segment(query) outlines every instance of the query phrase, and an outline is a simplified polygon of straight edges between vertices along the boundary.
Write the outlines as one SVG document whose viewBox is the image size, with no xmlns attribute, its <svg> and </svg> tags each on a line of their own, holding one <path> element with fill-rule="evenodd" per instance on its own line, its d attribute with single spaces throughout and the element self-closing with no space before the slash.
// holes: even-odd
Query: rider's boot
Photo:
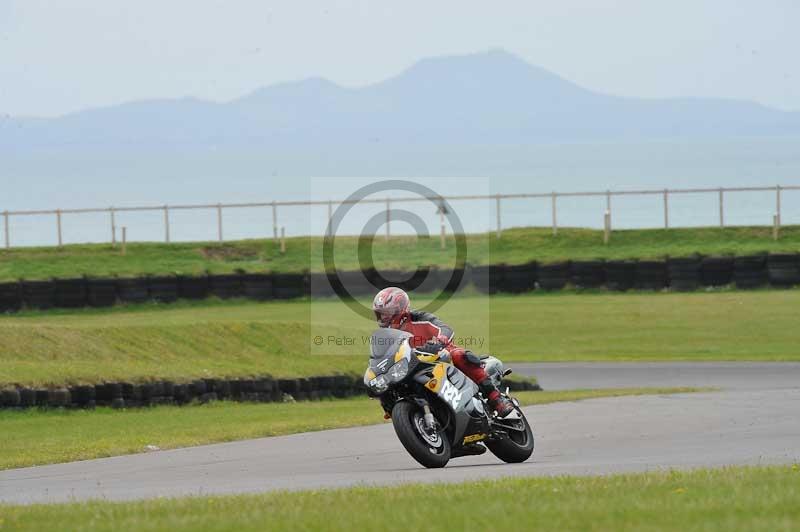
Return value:
<svg viewBox="0 0 800 532">
<path fill-rule="evenodd" d="M 478 443 L 471 443 L 461 446 L 459 454 L 464 455 L 470 455 L 475 456 L 483 454 L 487 451 L 487 448 L 482 445 Z"/>
<path fill-rule="evenodd" d="M 479 386 L 482 393 L 487 399 L 490 405 L 495 411 L 499 417 L 503 418 L 509 415 L 514 409 L 514 407 L 510 400 L 504 397 L 493 383 L 490 378 L 486 378 Z"/>
</svg>

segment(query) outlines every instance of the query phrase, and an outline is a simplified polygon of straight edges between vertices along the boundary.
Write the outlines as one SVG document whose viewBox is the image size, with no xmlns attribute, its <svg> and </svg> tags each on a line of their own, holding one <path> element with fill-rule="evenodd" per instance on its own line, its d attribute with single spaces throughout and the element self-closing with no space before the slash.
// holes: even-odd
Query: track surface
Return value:
<svg viewBox="0 0 800 532">
<path fill-rule="evenodd" d="M 602 474 L 673 467 L 717 466 L 731 464 L 788 463 L 800 461 L 800 364 L 549 364 L 532 366 L 545 388 L 592 388 L 614 386 L 655 386 L 700 385 L 726 388 L 719 392 L 673 395 L 611 398 L 528 407 L 524 410 L 533 424 L 538 443 L 532 462 L 506 466 L 490 455 L 453 460 L 445 470 L 423 470 L 405 453 L 389 424 L 327 431 L 0 472 L 0 502 L 17 503 L 49 502 L 101 498 L 114 500 L 216 493 L 236 493 L 409 482 L 451 482 L 488 477 L 569 474 Z M 518 365 L 518 372 L 527 373 L 532 367 Z"/>
</svg>

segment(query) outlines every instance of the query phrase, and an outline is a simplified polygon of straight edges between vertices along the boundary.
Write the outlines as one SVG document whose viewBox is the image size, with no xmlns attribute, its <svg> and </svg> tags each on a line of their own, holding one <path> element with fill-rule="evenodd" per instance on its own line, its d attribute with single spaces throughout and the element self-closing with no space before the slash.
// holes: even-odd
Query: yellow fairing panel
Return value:
<svg viewBox="0 0 800 532">
<path fill-rule="evenodd" d="M 446 379 L 446 364 L 442 363 L 438 363 L 433 369 L 433 378 L 428 382 L 427 387 L 432 391 L 436 393 L 442 388 L 444 380 Z"/>
</svg>

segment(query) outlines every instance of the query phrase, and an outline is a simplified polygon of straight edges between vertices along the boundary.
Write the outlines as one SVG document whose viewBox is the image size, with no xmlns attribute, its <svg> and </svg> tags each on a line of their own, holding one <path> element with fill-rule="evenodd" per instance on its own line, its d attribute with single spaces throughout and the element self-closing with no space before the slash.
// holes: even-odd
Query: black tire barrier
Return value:
<svg viewBox="0 0 800 532">
<path fill-rule="evenodd" d="M 677 291 L 693 291 L 697 289 L 700 283 L 701 260 L 698 256 L 691 258 L 669 258 L 667 261 L 668 279 L 670 289 Z"/>
<path fill-rule="evenodd" d="M 405 287 L 412 292 L 425 293 L 432 293 L 436 294 L 440 293 L 448 288 L 448 283 L 454 272 L 448 271 L 442 271 L 437 268 L 430 267 L 428 268 L 420 268 L 416 270 L 407 281 L 400 283 L 401 288 Z"/>
<path fill-rule="evenodd" d="M 412 272 L 397 270 L 383 270 L 379 272 L 375 269 L 365 270 L 365 276 L 376 291 L 391 286 L 396 286 L 408 292 L 426 293 L 431 292 L 437 289 L 439 278 L 434 268 L 427 267 L 425 268 L 420 268 Z"/>
<path fill-rule="evenodd" d="M 191 397 L 197 397 L 202 395 L 208 392 L 205 381 L 201 379 L 198 379 L 188 384 L 187 390 L 187 394 Z"/>
<path fill-rule="evenodd" d="M 16 282 L 11 283 L 0 283 L 0 313 L 9 312 L 15 312 L 21 309 L 23 302 L 20 283 Z"/>
<path fill-rule="evenodd" d="M 0 408 L 11 408 L 42 407 L 91 409 L 98 405 L 118 409 L 156 406 L 161 405 L 183 405 L 195 402 L 203 403 L 220 400 L 256 402 L 281 402 L 291 397 L 294 401 L 343 398 L 366 394 L 366 388 L 360 375 L 331 375 L 296 378 L 284 378 L 276 380 L 269 376 L 231 379 L 205 378 L 177 384 L 170 381 L 152 381 L 140 383 L 122 382 L 112 382 L 47 389 L 38 389 L 7 386 L 0 390 Z M 512 380 L 506 382 L 511 390 L 539 390 L 538 385 L 529 381 Z"/>
<path fill-rule="evenodd" d="M 273 299 L 291 299 L 300 298 L 305 296 L 306 279 L 304 274 L 273 274 Z"/>
<path fill-rule="evenodd" d="M 184 404 L 190 401 L 190 397 L 188 391 L 188 386 L 185 384 L 175 384 L 173 388 L 173 398 L 177 404 Z"/>
<path fill-rule="evenodd" d="M 139 386 L 139 394 L 138 394 L 143 405 L 149 405 L 154 397 L 154 387 L 152 383 L 144 383 Z"/>
<path fill-rule="evenodd" d="M 36 399 L 36 390 L 29 388 L 22 388 L 19 390 L 20 396 L 20 407 L 32 407 L 37 404 Z"/>
<path fill-rule="evenodd" d="M 510 391 L 541 391 L 542 389 L 538 383 L 527 380 L 507 379 L 503 381 L 503 385 L 508 387 Z"/>
<path fill-rule="evenodd" d="M 266 274 L 244 274 L 242 277 L 242 284 L 243 296 L 247 298 L 262 301 L 272 299 L 273 287 L 273 279 L 272 275 Z"/>
<path fill-rule="evenodd" d="M 55 283 L 52 281 L 22 281 L 22 294 L 24 303 L 27 307 L 35 309 L 48 309 L 55 306 Z"/>
<path fill-rule="evenodd" d="M 280 379 L 278 382 L 278 387 L 281 392 L 289 394 L 294 396 L 301 391 L 301 384 L 299 379 Z"/>
<path fill-rule="evenodd" d="M 4 389 L 0 390 L 0 406 L 7 408 L 16 407 L 21 405 L 21 398 L 19 390 L 15 388 L 8 389 Z"/>
<path fill-rule="evenodd" d="M 476 290 L 485 294 L 495 294 L 500 291 L 500 287 L 505 281 L 505 270 L 506 268 L 504 264 L 490 264 L 486 266 L 473 266 L 470 275 L 473 284 Z"/>
<path fill-rule="evenodd" d="M 114 399 L 122 399 L 122 387 L 121 383 L 110 382 L 112 383 L 95 384 L 95 399 L 98 404 L 110 405 Z"/>
<path fill-rule="evenodd" d="M 176 277 L 172 276 L 154 276 L 147 278 L 148 295 L 149 299 L 163 303 L 168 303 L 176 301 L 179 295 L 178 288 L 178 281 Z"/>
<path fill-rule="evenodd" d="M 87 291 L 87 305 L 94 307 L 106 307 L 113 306 L 117 301 L 117 294 L 116 281 L 113 279 L 86 279 Z"/>
<path fill-rule="evenodd" d="M 369 281 L 366 275 L 359 271 L 338 271 L 334 274 L 329 275 L 329 280 L 334 288 L 344 289 L 352 296 L 356 297 L 374 294 L 377 290 Z"/>
<path fill-rule="evenodd" d="M 322 298 L 331 297 L 335 295 L 331 280 L 329 280 L 329 276 L 324 273 L 310 273 L 308 277 L 309 289 L 309 293 L 312 298 Z M 270 298 L 271 296 L 272 290 L 270 286 Z"/>
<path fill-rule="evenodd" d="M 135 400 L 136 392 L 134 384 L 129 382 L 120 382 L 121 394 L 122 398 L 128 400 Z"/>
<path fill-rule="evenodd" d="M 87 285 L 85 278 L 77 279 L 54 279 L 55 288 L 54 301 L 54 306 L 61 308 L 77 308 L 86 306 L 88 304 Z"/>
<path fill-rule="evenodd" d="M 226 299 L 242 297 L 243 293 L 242 274 L 225 274 L 209 276 L 209 294 L 222 299 Z"/>
<path fill-rule="evenodd" d="M 36 404 L 39 406 L 44 407 L 48 406 L 49 402 L 49 393 L 50 393 L 48 389 L 35 389 Z"/>
<path fill-rule="evenodd" d="M 149 296 L 147 278 L 121 278 L 116 280 L 117 295 L 120 301 L 124 303 L 142 303 L 147 301 Z"/>
<path fill-rule="evenodd" d="M 754 256 L 736 257 L 734 260 L 734 282 L 737 288 L 746 289 L 756 288 L 765 285 L 768 279 L 766 267 L 766 255 Z"/>
<path fill-rule="evenodd" d="M 706 257 L 702 259 L 701 268 L 701 282 L 703 286 L 710 286 L 714 287 L 730 285 L 733 281 L 734 263 L 734 257 Z"/>
<path fill-rule="evenodd" d="M 208 297 L 209 293 L 209 277 L 204 275 L 205 276 L 179 276 L 177 280 L 178 290 L 178 297 L 185 299 L 204 299 Z"/>
<path fill-rule="evenodd" d="M 604 285 L 606 281 L 605 272 L 605 263 L 601 260 L 594 260 L 590 261 L 572 261 L 570 264 L 570 279 L 572 284 L 577 288 L 598 288 Z"/>
<path fill-rule="evenodd" d="M 662 261 L 637 261 L 635 271 L 635 288 L 642 290 L 663 290 L 667 285 L 667 274 L 666 263 Z"/>
<path fill-rule="evenodd" d="M 786 288 L 800 284 L 800 257 L 796 254 L 772 254 L 767 257 L 767 269 L 769 281 L 772 286 Z"/>
<path fill-rule="evenodd" d="M 547 264 L 543 264 L 538 267 L 538 285 L 540 289 L 547 290 L 559 290 L 564 288 L 570 279 L 570 265 L 569 261 Z"/>
<path fill-rule="evenodd" d="M 605 272 L 606 286 L 609 290 L 616 291 L 626 291 L 634 288 L 636 281 L 636 261 L 628 260 L 614 260 L 605 262 Z"/>
<path fill-rule="evenodd" d="M 570 283 L 579 288 L 593 288 L 605 285 L 610 290 L 661 290 L 667 287 L 679 291 L 694 290 L 701 286 L 723 286 L 733 283 L 740 288 L 753 288 L 769 283 L 777 287 L 800 286 L 800 254 L 773 254 L 736 257 L 672 258 L 666 260 L 578 261 L 539 265 L 534 262 L 522 265 L 484 265 L 465 268 L 460 288 L 470 281 L 481 293 L 493 294 L 498 292 L 517 293 L 539 289 L 560 290 Z M 117 302 L 140 303 L 150 300 L 170 302 L 180 299 L 198 299 L 211 295 L 222 298 L 245 297 L 256 300 L 285 299 L 333 296 L 344 287 L 354 297 L 374 294 L 383 283 L 374 271 L 361 272 L 351 271 L 334 274 L 230 274 L 192 277 L 157 276 L 140 278 L 98 279 L 73 279 L 0 283 L 0 312 L 15 312 L 25 307 L 39 309 L 86 306 L 107 307 Z M 416 291 L 435 293 L 454 288 L 447 286 L 454 272 L 421 268 L 406 281 L 393 283 L 410 290 L 413 285 Z M 402 277 L 398 271 L 383 275 Z"/>
<path fill-rule="evenodd" d="M 91 406 L 96 400 L 95 386 L 81 385 L 69 388 L 72 402 L 81 407 Z"/>
<path fill-rule="evenodd" d="M 535 262 L 531 262 L 526 264 L 504 266 L 501 280 L 498 284 L 498 291 L 512 293 L 522 293 L 534 290 L 537 282 L 539 271 L 539 265 Z"/>
<path fill-rule="evenodd" d="M 66 407 L 70 406 L 71 400 L 71 395 L 68 389 L 64 388 L 56 388 L 48 391 L 48 396 L 47 405 L 53 407 Z"/>
</svg>

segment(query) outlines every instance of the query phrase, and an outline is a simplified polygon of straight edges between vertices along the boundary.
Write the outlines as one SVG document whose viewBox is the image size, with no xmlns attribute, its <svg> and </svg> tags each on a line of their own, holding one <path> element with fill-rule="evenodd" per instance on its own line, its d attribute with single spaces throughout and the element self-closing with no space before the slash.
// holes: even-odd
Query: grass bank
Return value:
<svg viewBox="0 0 800 532">
<path fill-rule="evenodd" d="M 26 385 L 91 383 L 108 380 L 180 379 L 210 377 L 236 377 L 269 374 L 278 377 L 363 372 L 368 347 L 359 341 L 374 329 L 373 321 L 358 317 L 337 300 L 257 303 L 246 301 L 212 301 L 166 305 L 153 304 L 98 310 L 32 312 L 0 317 L 0 384 L 17 383 Z M 506 361 L 569 361 L 740 360 L 773 361 L 800 360 L 796 323 L 800 291 L 753 291 L 755 292 L 590 294 L 544 293 L 494 297 L 459 295 L 448 301 L 438 314 L 455 328 L 456 336 L 474 342 L 474 351 L 495 353 Z M 321 351 L 311 344 L 315 336 L 354 339 L 354 345 L 325 345 Z"/>
<path fill-rule="evenodd" d="M 161 449 L 167 449 L 246 439 L 373 424 L 385 422 L 378 403 L 364 397 L 343 400 L 291 403 L 245 404 L 225 402 L 183 407 L 162 407 L 121 411 L 102 408 L 96 410 L 0 411 L 0 431 L 3 435 L 3 451 L 0 455 L 0 469 L 5 469 L 129 454 L 143 452 L 146 446 L 154 445 Z M 627 388 L 621 389 L 527 392 L 514 394 L 523 404 L 528 405 L 606 397 L 653 394 L 682 393 L 697 391 L 693 388 Z"/>
<path fill-rule="evenodd" d="M 595 477 L 518 478 L 449 484 L 409 485 L 390 488 L 357 488 L 254 495 L 183 498 L 123 503 L 96 502 L 55 505 L 0 507 L 0 514 L 7 529 L 51 529 L 54 522 L 66 530 L 104 531 L 121 530 L 229 530 L 246 531 L 277 530 L 442 530 L 546 530 L 575 531 L 600 530 L 629 531 L 793 531 L 800 527 L 800 468 L 796 466 L 742 467 L 707 470 L 660 472 Z"/>
<path fill-rule="evenodd" d="M 298 237 L 287 239 L 287 252 L 281 255 L 279 246 L 271 239 L 234 241 L 225 244 L 206 242 L 163 244 L 157 243 L 136 243 L 128 245 L 126 255 L 106 244 L 76 245 L 0 250 L 0 280 L 64 278 L 80 276 L 136 276 L 146 274 L 174 274 L 230 273 L 239 270 L 248 271 L 301 272 L 305 270 L 322 271 L 322 238 Z M 780 241 L 772 241 L 771 227 L 755 227 L 615 230 L 608 245 L 603 244 L 602 230 L 564 228 L 554 237 L 549 228 L 518 228 L 505 230 L 499 240 L 493 233 L 467 235 L 467 261 L 473 264 L 520 264 L 534 260 L 545 262 L 569 259 L 593 259 L 654 258 L 668 256 L 738 254 L 800 250 L 800 226 L 782 227 Z M 388 242 L 381 238 L 374 241 L 372 255 L 378 268 L 412 270 L 419 266 L 436 265 L 448 268 L 454 264 L 454 242 L 451 237 L 446 251 L 441 251 L 438 238 L 394 237 Z M 336 263 L 339 270 L 355 270 L 359 268 L 356 237 L 339 237 L 336 246 Z"/>
</svg>

